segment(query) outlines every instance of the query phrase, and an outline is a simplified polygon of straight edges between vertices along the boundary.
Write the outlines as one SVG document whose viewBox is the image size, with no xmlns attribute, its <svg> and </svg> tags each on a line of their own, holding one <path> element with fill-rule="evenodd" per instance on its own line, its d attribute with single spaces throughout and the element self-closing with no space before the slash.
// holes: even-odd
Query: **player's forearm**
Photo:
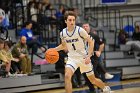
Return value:
<svg viewBox="0 0 140 93">
<path fill-rule="evenodd" d="M 88 55 L 90 58 L 93 54 L 93 50 L 94 52 L 93 48 L 94 50 L 94 44 L 95 43 L 91 42 L 90 41 L 88 51 Z"/>
<path fill-rule="evenodd" d="M 58 51 L 63 50 L 65 49 L 65 45 L 64 47 L 61 43 L 59 46 L 58 46 L 54 48 Z"/>
</svg>

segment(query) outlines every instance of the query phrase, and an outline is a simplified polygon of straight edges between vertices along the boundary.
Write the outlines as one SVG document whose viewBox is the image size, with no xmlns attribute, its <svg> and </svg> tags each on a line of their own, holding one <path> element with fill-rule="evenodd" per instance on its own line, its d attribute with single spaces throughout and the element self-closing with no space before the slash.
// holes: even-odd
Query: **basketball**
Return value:
<svg viewBox="0 0 140 93">
<path fill-rule="evenodd" d="M 52 49 L 48 49 L 45 53 L 45 58 L 47 62 L 51 64 L 55 64 L 59 59 L 59 54 L 55 49 L 51 48 Z"/>
</svg>

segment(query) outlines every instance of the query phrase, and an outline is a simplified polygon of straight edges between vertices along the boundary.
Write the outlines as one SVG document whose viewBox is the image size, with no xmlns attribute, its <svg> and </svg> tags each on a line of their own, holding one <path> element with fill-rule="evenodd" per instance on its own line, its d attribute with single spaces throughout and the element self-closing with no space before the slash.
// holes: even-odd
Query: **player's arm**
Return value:
<svg viewBox="0 0 140 93">
<path fill-rule="evenodd" d="M 88 54 L 85 58 L 85 64 L 89 64 L 91 62 L 90 58 L 93 54 L 94 42 L 95 41 L 91 39 L 89 35 L 88 36 L 86 39 L 89 45 L 88 50 Z"/>
<path fill-rule="evenodd" d="M 97 56 L 100 57 L 101 54 L 104 48 L 104 43 L 102 39 L 99 39 L 101 38 L 97 35 L 95 36 L 96 40 L 95 38 L 97 44 L 99 44 L 99 48 L 98 51 L 95 51 Z"/>
<path fill-rule="evenodd" d="M 87 41 L 89 45 L 88 50 L 88 55 L 87 56 L 91 57 L 93 54 L 94 44 L 94 40 L 92 40 L 86 31 L 82 28 L 81 28 L 80 32 L 81 38 L 82 36 L 85 40 L 86 41 Z"/>
<path fill-rule="evenodd" d="M 83 29 L 81 29 L 80 34 L 85 40 L 85 42 L 86 40 L 89 45 L 88 50 L 88 54 L 85 58 L 85 64 L 89 64 L 91 62 L 90 57 L 92 56 L 94 47 L 94 40 L 91 39 L 87 32 Z"/>
<path fill-rule="evenodd" d="M 54 48 L 58 51 L 66 49 L 66 43 L 62 40 L 61 39 L 62 43 L 56 47 Z"/>
<path fill-rule="evenodd" d="M 95 40 L 98 45 L 99 43 L 99 47 L 98 51 L 101 52 L 103 51 L 104 47 L 104 43 L 102 39 L 97 35 L 93 36 L 96 38 Z"/>
<path fill-rule="evenodd" d="M 94 49 L 93 51 L 94 48 L 94 40 L 91 39 L 89 35 L 88 36 L 86 39 L 89 45 L 88 51 L 88 55 L 90 58 L 93 54 Z"/>
<path fill-rule="evenodd" d="M 99 57 L 100 57 L 102 52 L 104 48 L 104 43 L 99 46 L 99 50 L 97 51 L 95 51 L 95 52 L 98 58 Z"/>
<path fill-rule="evenodd" d="M 99 47 L 99 51 L 102 52 L 104 48 L 104 43 L 102 43 Z"/>
<path fill-rule="evenodd" d="M 61 42 L 61 44 L 54 48 L 58 51 L 66 49 L 66 44 L 62 35 L 62 31 L 60 34 Z"/>
</svg>

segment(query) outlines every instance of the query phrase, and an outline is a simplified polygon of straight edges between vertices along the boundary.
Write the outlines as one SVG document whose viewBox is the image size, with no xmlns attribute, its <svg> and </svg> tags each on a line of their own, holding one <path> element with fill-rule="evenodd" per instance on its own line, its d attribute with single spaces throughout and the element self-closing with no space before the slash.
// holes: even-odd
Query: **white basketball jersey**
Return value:
<svg viewBox="0 0 140 93">
<path fill-rule="evenodd" d="M 68 50 L 68 56 L 71 57 L 82 57 L 87 54 L 86 50 L 85 47 L 86 49 L 84 39 L 85 38 L 89 37 L 88 36 L 87 32 L 82 28 L 78 26 L 75 26 L 75 27 L 74 31 L 70 32 L 66 29 L 68 28 L 63 29 L 61 33 L 60 32 L 61 39 L 63 39 L 66 43 Z"/>
</svg>

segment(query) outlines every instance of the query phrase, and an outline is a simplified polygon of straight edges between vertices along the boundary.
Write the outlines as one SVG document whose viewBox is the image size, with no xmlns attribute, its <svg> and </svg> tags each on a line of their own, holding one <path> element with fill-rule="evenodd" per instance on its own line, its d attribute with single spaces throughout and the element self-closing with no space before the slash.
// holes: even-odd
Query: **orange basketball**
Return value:
<svg viewBox="0 0 140 93">
<path fill-rule="evenodd" d="M 59 54 L 55 49 L 51 48 L 52 49 L 48 49 L 45 53 L 45 58 L 47 62 L 51 64 L 55 64 L 59 59 Z"/>
</svg>

